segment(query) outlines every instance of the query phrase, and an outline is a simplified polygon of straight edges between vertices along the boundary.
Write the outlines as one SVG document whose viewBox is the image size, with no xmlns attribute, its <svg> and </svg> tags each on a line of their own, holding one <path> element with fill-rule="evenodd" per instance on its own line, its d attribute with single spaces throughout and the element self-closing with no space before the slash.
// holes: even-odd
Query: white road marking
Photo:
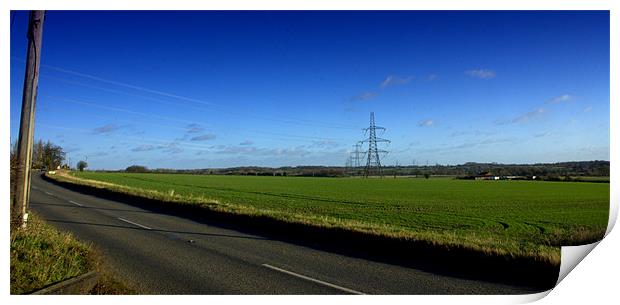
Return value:
<svg viewBox="0 0 620 305">
<path fill-rule="evenodd" d="M 134 225 L 148 230 L 152 230 L 152 228 L 136 223 L 119 217 L 120 218 L 116 218 L 120 220 Z"/>
<path fill-rule="evenodd" d="M 83 206 L 83 205 L 77 202 L 70 200 L 69 201 L 69 202 L 78 206 Z"/>
<path fill-rule="evenodd" d="M 48 195 L 53 196 L 53 194 L 47 191 L 43 191 Z"/>
<path fill-rule="evenodd" d="M 261 265 L 270 269 L 284 273 L 303 279 L 316 283 L 333 288 L 339 290 L 349 293 L 354 294 L 363 295 L 364 293 L 347 288 L 326 282 L 316 279 L 312 278 L 290 271 L 266 264 Z"/>
</svg>

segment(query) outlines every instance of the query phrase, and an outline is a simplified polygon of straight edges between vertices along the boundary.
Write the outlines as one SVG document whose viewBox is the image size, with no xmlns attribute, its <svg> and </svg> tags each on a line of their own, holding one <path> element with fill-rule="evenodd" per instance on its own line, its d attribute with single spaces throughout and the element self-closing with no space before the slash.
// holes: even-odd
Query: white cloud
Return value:
<svg viewBox="0 0 620 305">
<path fill-rule="evenodd" d="M 484 79 L 490 79 L 495 77 L 496 75 L 495 71 L 486 69 L 472 69 L 474 70 L 469 70 L 465 71 L 465 74 L 470 76 L 471 77 L 479 78 Z"/>
<path fill-rule="evenodd" d="M 149 151 L 159 148 L 153 145 L 141 145 L 139 146 L 135 147 L 130 151 L 136 152 Z"/>
<path fill-rule="evenodd" d="M 548 101 L 549 104 L 558 104 L 569 101 L 573 99 L 573 96 L 572 96 L 568 94 L 564 94 L 553 98 Z"/>
<path fill-rule="evenodd" d="M 475 144 L 483 145 L 496 144 L 501 143 L 505 143 L 514 142 L 515 140 L 515 138 L 509 137 L 506 137 L 502 138 L 488 138 L 477 143 Z"/>
<path fill-rule="evenodd" d="M 198 133 L 204 131 L 204 128 L 202 127 L 198 124 L 193 123 L 188 125 L 187 126 L 187 133 Z"/>
<path fill-rule="evenodd" d="M 552 135 L 552 133 L 547 131 L 548 132 L 539 133 L 534 135 L 534 137 L 538 138 L 543 137 L 547 137 Z"/>
<path fill-rule="evenodd" d="M 546 109 L 545 109 L 541 107 L 533 111 L 527 112 L 516 117 L 512 120 L 512 123 L 524 123 L 540 117 L 546 113 Z"/>
<path fill-rule="evenodd" d="M 96 134 L 104 134 L 113 132 L 119 129 L 120 127 L 115 124 L 109 124 L 99 127 L 93 129 L 93 132 Z"/>
<path fill-rule="evenodd" d="M 373 92 L 364 92 L 360 94 L 352 97 L 351 100 L 352 101 L 365 101 L 370 100 L 376 97 L 377 95 L 377 93 Z"/>
<path fill-rule="evenodd" d="M 519 139 L 512 137 L 491 137 L 482 140 L 463 142 L 464 143 L 454 145 L 444 144 L 440 147 L 423 148 L 416 151 L 419 153 L 436 153 L 443 154 L 448 153 L 452 154 L 456 150 L 465 150 L 470 149 L 476 147 L 480 147 L 496 145 L 507 145 L 511 143 L 515 143 L 519 141 Z"/>
<path fill-rule="evenodd" d="M 336 147 L 341 146 L 341 143 L 331 140 L 322 140 L 320 141 L 313 141 L 311 145 L 309 145 L 309 147 L 316 148 L 332 148 Z"/>
<path fill-rule="evenodd" d="M 436 125 L 434 121 L 430 119 L 425 119 L 427 120 L 422 120 L 418 122 L 418 126 L 421 127 L 428 127 Z"/>
<path fill-rule="evenodd" d="M 592 111 L 593 108 L 590 106 L 589 106 L 585 108 L 584 107 L 583 112 L 588 112 Z"/>
<path fill-rule="evenodd" d="M 193 141 L 204 141 L 211 140 L 216 138 L 216 135 L 214 134 L 203 134 L 205 135 L 196 136 L 191 138 L 190 140 Z"/>
<path fill-rule="evenodd" d="M 411 76 L 407 77 L 401 77 L 394 75 L 390 75 L 386 77 L 386 79 L 381 82 L 380 87 L 383 88 L 394 85 L 400 85 L 405 84 L 411 81 L 412 77 Z"/>
<path fill-rule="evenodd" d="M 93 158 L 107 156 L 109 155 L 109 153 L 104 151 L 99 151 L 101 152 L 96 152 L 88 153 L 87 156 Z"/>
</svg>

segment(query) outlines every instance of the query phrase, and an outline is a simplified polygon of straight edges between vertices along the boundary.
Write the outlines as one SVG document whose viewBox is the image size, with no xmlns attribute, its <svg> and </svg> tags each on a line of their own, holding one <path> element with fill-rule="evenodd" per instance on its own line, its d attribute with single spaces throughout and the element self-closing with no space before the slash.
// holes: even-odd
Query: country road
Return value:
<svg viewBox="0 0 620 305">
<path fill-rule="evenodd" d="M 334 253 L 287 242 L 266 236 L 253 235 L 216 224 L 198 222 L 178 216 L 155 212 L 124 203 L 105 199 L 69 190 L 46 181 L 37 175 L 33 175 L 30 202 L 31 209 L 49 223 L 59 229 L 72 232 L 78 239 L 93 243 L 104 256 L 105 261 L 121 279 L 137 287 L 140 293 L 147 294 L 518 294 L 539 292 L 531 288 L 452 277 L 381 262 Z"/>
</svg>

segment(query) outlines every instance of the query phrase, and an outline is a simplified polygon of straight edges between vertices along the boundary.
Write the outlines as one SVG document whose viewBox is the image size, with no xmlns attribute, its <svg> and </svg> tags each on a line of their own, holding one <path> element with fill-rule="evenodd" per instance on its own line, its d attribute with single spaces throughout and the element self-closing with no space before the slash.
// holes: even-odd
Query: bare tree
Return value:
<svg viewBox="0 0 620 305">
<path fill-rule="evenodd" d="M 32 167 L 39 169 L 46 168 L 49 170 L 55 169 L 62 164 L 65 159 L 66 155 L 62 147 L 54 144 L 50 141 L 44 142 L 41 140 L 39 140 L 33 144 L 32 159 Z"/>
</svg>

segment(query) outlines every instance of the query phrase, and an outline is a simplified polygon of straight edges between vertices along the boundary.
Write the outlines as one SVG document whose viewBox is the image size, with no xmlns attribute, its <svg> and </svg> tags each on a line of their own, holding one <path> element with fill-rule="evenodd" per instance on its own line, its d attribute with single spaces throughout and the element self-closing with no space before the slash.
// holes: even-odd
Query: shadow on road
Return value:
<svg viewBox="0 0 620 305">
<path fill-rule="evenodd" d="M 100 210 L 111 211 L 127 212 L 134 213 L 153 214 L 155 213 L 151 211 L 137 210 L 120 209 L 106 208 L 99 208 L 83 206 L 79 206 L 68 204 L 47 203 L 43 203 L 47 206 L 69 207 L 71 208 L 86 209 Z M 34 206 L 38 205 L 41 205 L 41 203 L 32 202 L 29 204 Z"/>
<path fill-rule="evenodd" d="M 267 238 L 255 237 L 249 236 L 233 235 L 225 234 L 205 233 L 197 232 L 181 231 L 169 230 L 153 229 L 149 229 L 132 226 L 117 225 L 96 223 L 82 222 L 71 221 L 51 219 L 44 219 L 48 222 L 68 224 L 89 226 L 93 226 L 114 228 L 136 230 L 148 231 L 157 232 L 178 234 L 197 235 L 201 236 L 218 237 L 231 238 L 248 239 L 263 240 L 267 240 Z"/>
</svg>

